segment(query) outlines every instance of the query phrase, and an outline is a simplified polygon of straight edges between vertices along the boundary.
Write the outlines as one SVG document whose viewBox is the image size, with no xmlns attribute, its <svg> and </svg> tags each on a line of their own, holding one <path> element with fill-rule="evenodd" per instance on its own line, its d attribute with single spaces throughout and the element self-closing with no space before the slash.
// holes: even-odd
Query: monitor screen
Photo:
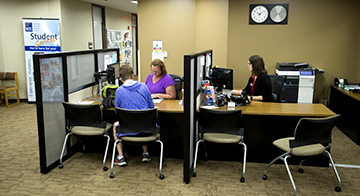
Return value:
<svg viewBox="0 0 360 196">
<path fill-rule="evenodd" d="M 120 65 L 119 63 L 114 63 L 109 65 L 108 66 L 106 71 L 107 73 L 107 81 L 111 84 L 116 84 L 116 79 L 117 81 L 120 77 L 119 73 Z"/>
<path fill-rule="evenodd" d="M 228 89 L 232 90 L 233 88 L 233 71 L 232 69 L 220 68 L 214 68 L 213 67 L 211 77 L 210 75 L 212 85 L 215 87 L 217 87 L 217 91 L 221 91 L 223 89 Z"/>
</svg>

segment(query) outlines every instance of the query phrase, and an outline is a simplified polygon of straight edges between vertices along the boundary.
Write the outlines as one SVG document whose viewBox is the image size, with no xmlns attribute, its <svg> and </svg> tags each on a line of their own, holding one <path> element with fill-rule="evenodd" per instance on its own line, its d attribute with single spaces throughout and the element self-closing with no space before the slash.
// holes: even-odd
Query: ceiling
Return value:
<svg viewBox="0 0 360 196">
<path fill-rule="evenodd" d="M 86 2 L 99 5 L 110 8 L 127 12 L 133 13 L 137 13 L 137 4 L 131 3 L 131 0 L 78 0 L 81 1 Z"/>
</svg>

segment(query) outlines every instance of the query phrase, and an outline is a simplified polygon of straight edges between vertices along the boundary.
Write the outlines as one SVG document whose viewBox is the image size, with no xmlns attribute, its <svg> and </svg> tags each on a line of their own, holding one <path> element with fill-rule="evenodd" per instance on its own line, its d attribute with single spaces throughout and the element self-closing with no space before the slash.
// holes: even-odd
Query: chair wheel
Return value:
<svg viewBox="0 0 360 196">
<path fill-rule="evenodd" d="M 114 178 L 114 174 L 112 172 L 110 175 L 110 178 Z"/>
<path fill-rule="evenodd" d="M 159 179 L 163 180 L 165 178 L 163 174 L 160 174 Z"/>
<path fill-rule="evenodd" d="M 267 180 L 267 175 L 265 173 L 262 177 L 263 180 Z"/>
<path fill-rule="evenodd" d="M 196 172 L 194 172 L 193 174 L 192 172 L 192 177 L 196 177 Z"/>
<path fill-rule="evenodd" d="M 107 171 L 108 169 L 107 165 L 106 167 L 105 165 L 103 168 L 104 171 Z"/>
<path fill-rule="evenodd" d="M 301 168 L 299 168 L 298 171 L 299 173 L 303 173 L 305 171 Z"/>
<path fill-rule="evenodd" d="M 342 191 L 341 190 L 341 187 L 335 187 L 335 191 L 338 192 Z"/>
<path fill-rule="evenodd" d="M 245 182 L 245 178 L 243 177 L 241 177 L 240 180 L 240 182 L 244 183 Z"/>
<path fill-rule="evenodd" d="M 63 167 L 62 163 L 61 165 L 60 163 L 59 168 L 62 169 Z"/>
</svg>

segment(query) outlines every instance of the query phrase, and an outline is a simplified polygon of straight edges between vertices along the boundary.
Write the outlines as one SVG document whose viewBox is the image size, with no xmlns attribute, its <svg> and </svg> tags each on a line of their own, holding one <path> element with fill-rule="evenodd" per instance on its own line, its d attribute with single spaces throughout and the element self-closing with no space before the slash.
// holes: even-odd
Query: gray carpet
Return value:
<svg viewBox="0 0 360 196">
<path fill-rule="evenodd" d="M 66 161 L 63 169 L 56 168 L 45 175 L 40 173 L 39 155 L 36 114 L 36 108 L 34 104 L 21 103 L 17 106 L 6 108 L 4 103 L 0 105 L 0 122 L 1 126 L 0 133 L 0 195 L 292 195 L 293 191 L 292 186 L 283 164 L 273 165 L 268 171 L 268 180 L 264 181 L 262 177 L 266 164 L 252 163 L 247 163 L 245 184 L 238 181 L 242 171 L 242 163 L 238 162 L 218 161 L 206 161 L 199 160 L 197 167 L 197 178 L 191 178 L 190 184 L 184 184 L 182 171 L 183 163 L 181 159 L 166 159 L 163 166 L 164 180 L 158 179 L 158 158 L 152 158 L 152 162 L 142 165 L 140 156 L 129 156 L 128 161 L 128 166 L 122 168 L 118 167 L 114 168 L 115 179 L 109 179 L 110 171 L 104 172 L 102 168 L 102 154 L 92 153 L 84 154 L 78 153 Z M 334 189 L 337 184 L 335 175 L 331 167 L 326 168 L 304 166 L 305 173 L 297 173 L 297 166 L 290 166 L 298 191 L 298 195 L 359 195 L 360 189 L 360 169 L 338 167 L 338 171 L 342 181 L 342 191 L 338 193 Z M 336 127 L 333 131 L 333 143 L 331 152 L 336 163 L 345 164 L 360 165 L 360 147 L 356 145 L 341 132 Z M 107 160 L 107 166 L 110 167 L 110 155 Z"/>
</svg>

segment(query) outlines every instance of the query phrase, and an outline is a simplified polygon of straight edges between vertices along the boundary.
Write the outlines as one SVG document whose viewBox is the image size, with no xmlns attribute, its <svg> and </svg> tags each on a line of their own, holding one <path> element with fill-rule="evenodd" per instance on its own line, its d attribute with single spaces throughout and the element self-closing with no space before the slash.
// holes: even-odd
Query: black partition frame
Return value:
<svg viewBox="0 0 360 196">
<path fill-rule="evenodd" d="M 67 63 L 67 57 L 76 55 L 93 54 L 94 56 L 94 60 L 95 70 L 99 70 L 99 61 L 98 56 L 102 53 L 113 52 L 117 52 L 117 60 L 119 63 L 119 48 L 115 49 L 110 49 L 90 50 L 82 51 L 66 52 L 43 54 L 33 54 L 35 86 L 36 100 L 37 117 L 38 133 L 39 150 L 40 164 L 40 173 L 46 174 L 58 165 L 59 165 L 59 159 L 52 163 L 47 163 L 46 140 L 45 130 L 44 111 L 44 107 L 42 87 L 42 82 L 40 66 L 40 60 L 46 58 L 57 58 L 61 59 L 62 71 L 63 100 L 61 101 L 57 100 L 56 103 L 59 104 L 63 101 L 68 101 L 68 97 L 70 93 L 68 88 Z M 72 92 L 75 92 L 97 84 L 95 81 L 90 83 L 72 90 Z M 69 153 L 70 145 L 68 141 L 66 156 L 64 156 L 63 161 L 73 156 Z M 62 143 L 66 134 L 66 129 L 59 130 L 64 133 L 64 137 L 59 139 Z M 65 119 L 65 114 L 63 110 L 62 114 Z M 66 122 L 64 120 L 64 128 Z"/>
<path fill-rule="evenodd" d="M 183 174 L 183 180 L 185 183 L 189 183 L 191 177 L 194 155 L 196 132 L 197 110 L 196 106 L 197 98 L 201 92 L 201 88 L 202 87 L 198 88 L 199 73 L 198 72 L 198 64 L 197 57 L 204 55 L 211 52 L 211 61 L 212 63 L 213 51 L 211 50 L 203 51 L 184 55 L 184 101 L 184 122 L 185 126 L 183 138 L 184 153 Z"/>
</svg>

